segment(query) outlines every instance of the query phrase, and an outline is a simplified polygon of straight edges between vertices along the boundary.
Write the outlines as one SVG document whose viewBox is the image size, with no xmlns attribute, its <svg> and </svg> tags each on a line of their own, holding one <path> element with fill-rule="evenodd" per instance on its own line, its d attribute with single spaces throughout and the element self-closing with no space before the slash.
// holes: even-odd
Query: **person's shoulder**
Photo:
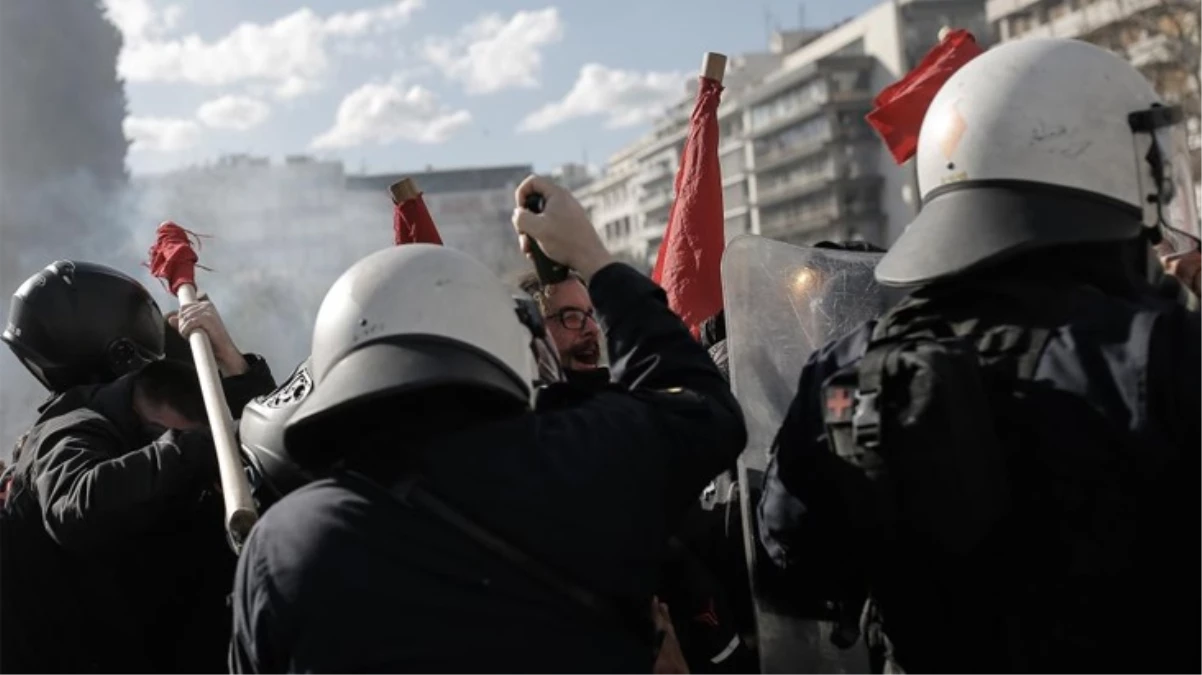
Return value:
<svg viewBox="0 0 1202 675">
<path fill-rule="evenodd" d="M 307 484 L 291 492 L 267 510 L 260 519 L 257 529 L 275 533 L 304 532 L 308 535 L 316 534 L 320 530 L 335 527 L 341 522 L 340 515 L 362 509 L 368 498 L 356 484 L 341 477 L 335 476 L 320 479 Z"/>
<path fill-rule="evenodd" d="M 292 492 L 266 510 L 256 524 L 243 552 L 251 567 L 273 577 L 278 587 L 301 589 L 312 571 L 332 566 L 332 558 L 343 558 L 351 553 L 348 543 L 359 535 L 370 536 L 355 519 L 369 507 L 370 498 L 347 481 L 334 477 L 315 481 Z"/>
<path fill-rule="evenodd" d="M 114 423 L 100 412 L 73 400 L 63 400 L 61 397 L 44 410 L 29 431 L 26 446 L 36 446 L 48 443 L 55 443 L 66 435 L 78 434 L 92 437 L 117 438 L 118 432 Z"/>
</svg>

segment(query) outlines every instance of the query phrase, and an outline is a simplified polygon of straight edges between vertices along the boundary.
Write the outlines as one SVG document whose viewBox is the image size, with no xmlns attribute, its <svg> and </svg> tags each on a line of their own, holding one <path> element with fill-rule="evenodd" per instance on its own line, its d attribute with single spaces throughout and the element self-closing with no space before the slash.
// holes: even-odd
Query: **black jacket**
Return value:
<svg viewBox="0 0 1202 675">
<path fill-rule="evenodd" d="M 168 432 L 155 439 L 132 409 L 134 382 L 145 370 L 107 385 L 74 388 L 45 404 L 22 446 L 1 520 L 2 626 L 0 652 L 3 672 L 210 671 L 221 668 L 229 624 L 225 598 L 231 585 L 234 559 L 224 539 L 222 501 L 214 491 L 216 457 L 206 432 Z M 226 380 L 227 400 L 239 412 L 249 397 L 274 387 L 266 362 L 253 356 L 249 373 Z"/>
<path fill-rule="evenodd" d="M 843 600 L 831 594 L 860 583 L 856 574 L 874 560 L 889 572 L 869 580 L 881 608 L 885 655 L 907 670 L 925 672 L 1193 672 L 1200 666 L 1195 640 L 1200 628 L 1197 611 L 1183 609 L 1180 598 L 1198 598 L 1198 509 L 1200 373 L 1198 315 L 1156 295 L 1150 286 L 1095 273 L 1088 284 L 1054 271 L 1063 260 L 994 280 L 1027 288 L 1019 293 L 994 294 L 990 285 L 966 280 L 940 294 L 938 307 L 947 320 L 1047 327 L 1053 334 L 1038 363 L 1023 429 L 1024 447 L 1008 448 L 1007 465 L 1013 503 L 1009 516 L 989 545 L 998 552 L 977 568 L 960 570 L 969 580 L 948 592 L 889 567 L 889 551 L 874 547 L 871 533 L 855 531 L 840 487 L 853 472 L 826 444 L 821 393 L 826 378 L 864 355 L 872 323 L 814 353 L 802 371 L 797 394 L 776 439 L 759 508 L 759 535 L 770 556 L 796 586 L 820 600 Z M 898 619 L 926 611 L 929 620 Z"/>
<path fill-rule="evenodd" d="M 600 620 L 427 513 L 402 506 L 380 488 L 344 475 L 318 481 L 287 496 L 262 517 L 240 558 L 235 591 L 235 638 L 231 663 L 237 672 L 491 672 L 648 671 L 651 666 L 650 642 L 625 626 Z M 613 264 L 594 275 L 589 290 L 609 343 L 615 384 L 574 406 L 553 406 L 464 430 L 452 429 L 412 452 L 420 456 L 429 485 L 450 504 L 563 575 L 646 618 L 663 563 L 664 543 L 704 485 L 742 449 L 746 438 L 740 408 L 707 355 L 667 306 L 662 290 L 626 265 Z M 408 435 L 400 428 L 393 437 L 397 448 L 380 448 L 379 452 L 402 452 Z M 360 442 L 349 428 L 346 443 Z"/>
</svg>

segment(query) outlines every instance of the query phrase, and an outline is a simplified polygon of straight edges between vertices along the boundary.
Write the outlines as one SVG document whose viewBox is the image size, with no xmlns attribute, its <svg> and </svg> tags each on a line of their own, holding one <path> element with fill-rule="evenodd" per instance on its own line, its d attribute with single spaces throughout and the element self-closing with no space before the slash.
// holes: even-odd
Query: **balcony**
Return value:
<svg viewBox="0 0 1202 675">
<path fill-rule="evenodd" d="M 654 242 L 657 247 L 665 232 L 667 224 L 666 218 L 665 220 L 648 220 L 637 234 L 638 238 L 649 243 Z"/>
<path fill-rule="evenodd" d="M 760 174 L 779 167 L 791 161 L 811 155 L 821 151 L 833 140 L 833 133 L 829 131 L 810 139 L 785 147 L 762 153 L 756 155 L 754 172 Z"/>
<path fill-rule="evenodd" d="M 833 170 L 829 169 L 820 173 L 798 178 L 772 186 L 771 188 L 757 190 L 756 205 L 762 208 L 793 198 L 815 193 L 829 186 L 835 177 Z"/>
<path fill-rule="evenodd" d="M 639 174 L 636 182 L 641 186 L 672 176 L 675 168 L 671 163 L 661 161 L 644 168 Z"/>
<path fill-rule="evenodd" d="M 761 126 L 755 127 L 748 133 L 748 138 L 760 138 L 788 127 L 798 122 L 815 116 L 821 113 L 828 102 L 829 98 L 824 98 L 819 102 L 810 102 L 796 106 L 786 113 Z"/>
<path fill-rule="evenodd" d="M 719 144 L 718 155 L 721 157 L 736 151 L 741 151 L 745 144 L 745 140 L 740 135 L 722 139 Z"/>
<path fill-rule="evenodd" d="M 639 203 L 640 209 L 644 211 L 651 211 L 669 205 L 672 201 L 674 196 L 673 190 L 661 190 L 645 195 L 639 199 Z"/>
<path fill-rule="evenodd" d="M 1004 17 L 1021 12 L 1025 11 L 1039 4 L 1044 0 L 987 0 L 986 5 L 986 16 L 988 21 L 993 22 Z"/>
<path fill-rule="evenodd" d="M 761 236 L 777 238 L 787 234 L 817 230 L 831 226 L 838 220 L 838 211 L 836 206 L 831 205 L 824 208 L 815 210 L 800 216 L 796 216 L 789 214 L 782 214 L 761 218 L 760 224 Z"/>
<path fill-rule="evenodd" d="M 1135 42 L 1127 46 L 1126 51 L 1128 59 L 1135 68 L 1145 68 L 1153 65 L 1170 64 L 1175 61 L 1169 37 L 1163 34 L 1158 34 Z"/>
<path fill-rule="evenodd" d="M 1113 24 L 1118 23 L 1133 15 L 1156 6 L 1162 0 L 1098 0 L 1093 3 L 1062 15 L 1052 20 L 1033 27 L 1019 34 L 1011 35 L 1011 39 L 1018 37 L 1027 38 L 1081 38 Z"/>
</svg>

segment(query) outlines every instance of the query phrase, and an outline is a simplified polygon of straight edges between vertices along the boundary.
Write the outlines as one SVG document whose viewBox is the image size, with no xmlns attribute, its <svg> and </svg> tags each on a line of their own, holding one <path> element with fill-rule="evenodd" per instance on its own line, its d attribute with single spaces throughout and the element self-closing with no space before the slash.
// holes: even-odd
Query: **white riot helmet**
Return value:
<svg viewBox="0 0 1202 675">
<path fill-rule="evenodd" d="M 506 286 L 483 265 L 466 254 L 443 246 L 411 244 L 378 251 L 358 261 L 335 282 L 323 301 L 316 320 L 311 355 L 313 391 L 285 424 L 285 444 L 303 443 L 307 430 L 331 415 L 361 403 L 390 395 L 452 386 L 492 395 L 521 406 L 529 406 L 536 365 L 531 348 L 532 334 Z"/>
<path fill-rule="evenodd" d="M 1025 250 L 1066 244 L 1130 240 L 1150 226 L 1195 246 L 1199 227 L 1180 108 L 1165 106 L 1150 84 L 1136 69 L 1115 54 L 1084 42 L 1067 39 L 1023 39 L 1002 44 L 973 59 L 947 80 L 930 105 L 922 125 L 917 148 L 918 181 L 924 208 L 878 265 L 876 276 L 881 283 L 896 286 L 923 284 L 959 274 Z"/>
</svg>

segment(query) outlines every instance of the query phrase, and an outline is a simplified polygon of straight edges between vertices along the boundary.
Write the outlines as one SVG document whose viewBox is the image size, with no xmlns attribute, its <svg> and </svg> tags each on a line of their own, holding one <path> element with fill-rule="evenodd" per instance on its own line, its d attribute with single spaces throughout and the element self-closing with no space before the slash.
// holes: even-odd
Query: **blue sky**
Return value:
<svg viewBox="0 0 1202 675">
<path fill-rule="evenodd" d="M 875 1 L 635 0 L 114 0 L 103 0 L 127 40 L 118 68 L 126 80 L 131 109 L 125 131 L 135 142 L 128 161 L 134 173 L 155 172 L 206 161 L 225 153 L 246 152 L 279 158 L 294 152 L 344 160 L 348 171 L 380 172 L 510 163 L 533 163 L 539 171 L 586 157 L 594 165 L 644 132 L 657 111 L 682 95 L 685 78 L 695 76 L 704 50 L 733 54 L 766 49 L 766 12 L 785 28 L 797 27 L 803 3 L 807 27 L 822 26 L 863 11 Z"/>
</svg>

